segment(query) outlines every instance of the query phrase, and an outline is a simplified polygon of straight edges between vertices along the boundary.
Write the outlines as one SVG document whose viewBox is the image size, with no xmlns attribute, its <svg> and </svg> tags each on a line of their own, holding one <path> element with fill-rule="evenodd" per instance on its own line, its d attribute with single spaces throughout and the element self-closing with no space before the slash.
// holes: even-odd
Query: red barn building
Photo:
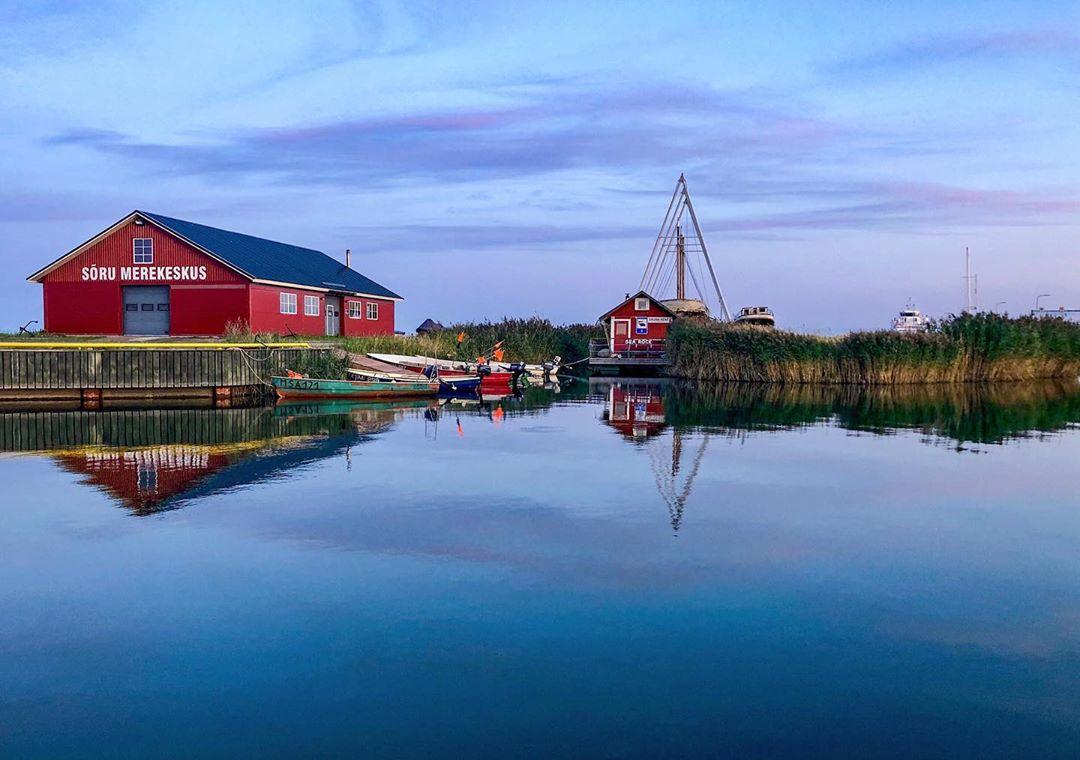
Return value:
<svg viewBox="0 0 1080 760">
<path fill-rule="evenodd" d="M 221 335 L 229 323 L 246 323 L 253 331 L 303 335 L 373 335 L 394 333 L 395 303 L 402 297 L 321 252 L 141 211 L 134 212 L 27 278 L 43 285 L 45 331 L 54 333 L 124 335 Z"/>
<path fill-rule="evenodd" d="M 630 359 L 635 357 L 652 358 L 665 355 L 667 333 L 676 313 L 644 291 L 640 291 L 598 318 L 605 328 L 611 357 Z"/>
</svg>

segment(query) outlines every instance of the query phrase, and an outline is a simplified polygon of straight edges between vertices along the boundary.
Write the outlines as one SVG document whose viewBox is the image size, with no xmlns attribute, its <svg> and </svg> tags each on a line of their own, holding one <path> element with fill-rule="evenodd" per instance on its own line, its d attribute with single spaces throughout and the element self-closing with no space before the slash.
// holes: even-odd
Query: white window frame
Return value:
<svg viewBox="0 0 1080 760">
<path fill-rule="evenodd" d="M 293 315 L 297 314 L 297 297 L 295 293 L 290 293 L 282 291 L 279 294 L 279 309 L 281 314 L 286 314 Z"/>
<path fill-rule="evenodd" d="M 133 254 L 133 263 L 137 265 L 144 265 L 153 264 L 154 257 L 153 242 L 153 238 L 134 238 L 132 242 L 133 246 L 132 250 Z M 140 253 L 138 250 L 138 243 L 145 242 L 149 244 L 149 259 L 140 259 L 140 256 L 146 256 L 145 252 Z"/>
<path fill-rule="evenodd" d="M 367 302 L 365 306 L 365 317 L 369 320 L 378 320 L 379 316 L 379 304 L 376 302 Z"/>
<path fill-rule="evenodd" d="M 349 319 L 361 319 L 363 313 L 362 310 L 362 301 L 351 300 L 346 302 L 346 313 Z"/>
<path fill-rule="evenodd" d="M 304 316 L 320 316 L 320 299 L 318 296 L 306 295 L 304 297 Z"/>
<path fill-rule="evenodd" d="M 649 299 L 645 297 L 636 297 L 634 307 L 636 311 L 648 311 L 650 306 Z"/>
</svg>

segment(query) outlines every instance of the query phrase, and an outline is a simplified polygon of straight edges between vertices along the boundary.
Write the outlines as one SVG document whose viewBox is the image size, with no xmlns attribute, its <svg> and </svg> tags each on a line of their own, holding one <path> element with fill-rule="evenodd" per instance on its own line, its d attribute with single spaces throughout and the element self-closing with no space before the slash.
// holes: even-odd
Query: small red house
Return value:
<svg viewBox="0 0 1080 760">
<path fill-rule="evenodd" d="M 667 333 L 675 315 L 670 309 L 644 291 L 640 291 L 600 317 L 598 321 L 603 324 L 612 356 L 627 358 L 636 356 L 653 357 L 662 355 L 666 350 Z"/>
<path fill-rule="evenodd" d="M 394 333 L 394 306 L 402 297 L 321 252 L 136 210 L 102 232 L 30 276 L 29 280 L 43 284 L 44 327 L 47 332 L 76 334 L 137 335 L 221 335 L 229 323 L 246 323 L 253 331 L 301 335 L 374 335 Z"/>
</svg>

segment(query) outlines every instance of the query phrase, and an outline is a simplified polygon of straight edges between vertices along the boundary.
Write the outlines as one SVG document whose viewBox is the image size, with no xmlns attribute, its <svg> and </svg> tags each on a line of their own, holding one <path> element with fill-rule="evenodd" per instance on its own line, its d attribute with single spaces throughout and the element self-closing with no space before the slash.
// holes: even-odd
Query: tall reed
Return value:
<svg viewBox="0 0 1080 760">
<path fill-rule="evenodd" d="M 963 314 L 934 323 L 926 334 L 903 334 L 892 331 L 857 332 L 834 338 L 721 323 L 701 324 L 682 322 L 674 324 L 669 341 L 674 375 L 702 380 L 790 383 L 886 384 L 1018 380 L 1080 376 L 1080 325 L 1057 319 L 1011 318 L 990 314 Z"/>
</svg>

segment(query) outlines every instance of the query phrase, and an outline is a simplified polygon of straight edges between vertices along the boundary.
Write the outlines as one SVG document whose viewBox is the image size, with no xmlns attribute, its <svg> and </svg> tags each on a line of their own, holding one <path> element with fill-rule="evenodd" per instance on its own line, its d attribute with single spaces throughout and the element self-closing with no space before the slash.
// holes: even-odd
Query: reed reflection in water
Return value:
<svg viewBox="0 0 1080 760">
<path fill-rule="evenodd" d="M 964 384 L 933 384 L 882 386 L 855 386 L 724 384 L 669 385 L 664 391 L 666 422 L 680 428 L 713 428 L 723 430 L 761 430 L 791 428 L 831 421 L 845 429 L 886 434 L 901 430 L 918 430 L 930 437 L 958 443 L 1001 444 L 1013 439 L 1057 432 L 1080 421 L 1080 383 L 1053 381 L 1034 383 Z"/>
<path fill-rule="evenodd" d="M 1015 439 L 1053 434 L 1080 422 L 1080 384 L 1056 381 L 1043 383 L 868 386 L 682 383 L 659 380 L 595 380 L 590 391 L 606 403 L 603 420 L 627 439 L 645 448 L 659 496 L 666 506 L 673 531 L 677 533 L 712 435 L 741 436 L 753 431 L 780 431 L 831 423 L 848 430 L 887 435 L 906 429 L 923 432 L 925 444 L 950 445 L 965 451 L 964 443 L 1002 444 Z"/>
<path fill-rule="evenodd" d="M 545 415 L 555 403 L 603 403 L 602 420 L 629 441 L 645 446 L 661 499 L 667 507 L 673 529 L 677 531 L 712 435 L 739 436 L 755 431 L 780 431 L 830 423 L 848 430 L 885 435 L 909 429 L 924 433 L 924 442 L 935 445 L 1000 444 L 1023 438 L 1053 434 L 1080 422 L 1080 384 L 1061 382 L 983 385 L 930 385 L 885 387 L 795 386 L 739 384 L 690 384 L 652 379 L 596 379 L 562 389 L 559 395 L 537 388 L 520 397 L 467 403 L 418 402 L 363 404 L 332 402 L 240 409 L 186 409 L 30 412 L 0 414 L 0 451 L 47 453 L 65 470 L 81 475 L 83 482 L 107 493 L 139 516 L 174 509 L 202 495 L 283 477 L 309 463 L 341 455 L 350 467 L 353 448 L 376 437 L 407 418 L 417 418 L 437 436 L 439 420 L 467 418 L 498 425 L 505 415 Z"/>
</svg>

